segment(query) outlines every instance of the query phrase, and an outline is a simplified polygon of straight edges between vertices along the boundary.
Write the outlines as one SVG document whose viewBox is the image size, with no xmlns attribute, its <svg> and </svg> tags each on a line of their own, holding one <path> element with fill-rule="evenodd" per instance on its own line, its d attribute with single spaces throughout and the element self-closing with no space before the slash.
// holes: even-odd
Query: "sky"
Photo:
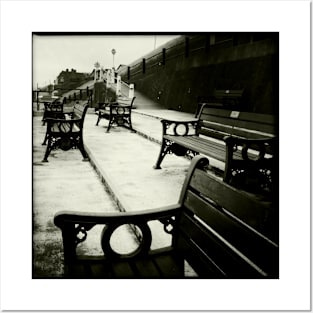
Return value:
<svg viewBox="0 0 313 313">
<path fill-rule="evenodd" d="M 121 64 L 127 65 L 132 62 L 150 52 L 154 49 L 179 36 L 176 35 L 93 35 L 77 35 L 73 36 L 55 35 L 54 36 L 48 35 L 33 35 L 33 88 L 45 86 L 53 82 L 62 70 L 74 69 L 78 72 L 82 72 L 91 73 L 96 62 L 105 68 L 111 68 L 113 65 L 113 58 L 112 49 L 115 49 L 114 62 L 115 69 Z"/>
</svg>

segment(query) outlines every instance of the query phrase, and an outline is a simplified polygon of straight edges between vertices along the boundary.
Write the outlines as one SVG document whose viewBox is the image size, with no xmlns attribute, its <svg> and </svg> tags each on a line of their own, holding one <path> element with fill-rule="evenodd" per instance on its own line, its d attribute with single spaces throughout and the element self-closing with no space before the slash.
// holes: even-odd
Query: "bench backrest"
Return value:
<svg viewBox="0 0 313 313">
<path fill-rule="evenodd" d="M 44 107 L 46 111 L 57 112 L 63 112 L 63 103 L 59 102 L 61 101 L 57 101 L 55 102 L 44 102 Z"/>
<path fill-rule="evenodd" d="M 72 118 L 75 119 L 80 119 L 77 125 L 81 130 L 83 127 L 85 116 L 87 112 L 89 105 L 88 103 L 84 103 L 76 102 L 73 108 L 73 113 Z"/>
<path fill-rule="evenodd" d="M 218 139 L 222 139 L 225 135 L 229 134 L 235 136 L 247 138 L 266 138 L 275 137 L 277 134 L 278 123 L 276 117 L 273 115 L 248 112 L 242 112 L 223 109 L 213 108 L 208 105 L 203 105 L 198 118 L 201 120 L 200 125 L 199 133 L 203 135 L 211 136 Z"/>
<path fill-rule="evenodd" d="M 130 104 L 130 108 L 133 108 L 134 100 L 135 102 L 136 97 L 133 97 Z"/>
<path fill-rule="evenodd" d="M 238 190 L 230 186 L 206 171 L 205 168 L 208 163 L 206 158 L 198 156 L 193 159 L 191 167 L 195 167 L 193 171 L 189 171 L 182 190 L 180 201 L 184 207 L 179 222 L 179 232 L 174 243 L 194 270 L 201 276 L 208 277 L 250 278 L 265 277 L 278 278 L 278 209 L 275 204 L 261 199 L 256 196 Z"/>
<path fill-rule="evenodd" d="M 242 97 L 244 90 L 245 89 L 240 89 L 230 90 L 228 89 L 224 90 L 220 90 L 216 89 L 214 92 L 214 97 L 217 99 L 238 99 Z"/>
</svg>

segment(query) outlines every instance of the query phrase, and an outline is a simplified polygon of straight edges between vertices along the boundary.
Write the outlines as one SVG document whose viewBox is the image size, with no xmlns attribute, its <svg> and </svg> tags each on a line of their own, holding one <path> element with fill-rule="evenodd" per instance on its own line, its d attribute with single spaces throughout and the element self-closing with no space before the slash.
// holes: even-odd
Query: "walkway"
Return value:
<svg viewBox="0 0 313 313">
<path fill-rule="evenodd" d="M 189 160 L 173 156 L 168 156 L 162 165 L 163 170 L 154 170 L 153 166 L 159 154 L 161 135 L 161 126 L 160 119 L 166 117 L 175 118 L 192 118 L 191 114 L 162 110 L 153 110 L 135 109 L 133 116 L 133 126 L 136 133 L 120 127 L 113 127 L 108 134 L 106 131 L 107 121 L 102 119 L 99 126 L 95 126 L 97 116 L 93 109 L 89 109 L 85 119 L 84 138 L 86 149 L 90 157 L 90 162 L 82 162 L 82 157 L 79 150 L 64 151 L 60 150 L 53 151 L 49 157 L 49 163 L 41 163 L 46 147 L 41 145 L 45 132 L 46 127 L 42 125 L 41 120 L 42 116 L 35 114 L 33 121 L 33 160 L 34 168 L 33 175 L 34 259 L 35 273 L 37 277 L 58 276 L 62 275 L 62 246 L 60 230 L 53 225 L 53 217 L 56 212 L 62 210 L 74 210 L 106 212 L 120 210 L 131 211 L 155 208 L 177 203 L 185 176 L 190 164 Z M 162 233 L 162 225 L 158 222 L 151 223 L 153 235 L 152 248 L 163 246 L 170 243 L 170 237 Z M 82 250 L 97 254 L 102 251 L 98 243 L 101 226 L 88 236 L 94 245 L 97 241 L 98 246 L 82 246 Z M 119 248 L 123 249 L 124 243 L 130 240 L 119 240 Z"/>
</svg>

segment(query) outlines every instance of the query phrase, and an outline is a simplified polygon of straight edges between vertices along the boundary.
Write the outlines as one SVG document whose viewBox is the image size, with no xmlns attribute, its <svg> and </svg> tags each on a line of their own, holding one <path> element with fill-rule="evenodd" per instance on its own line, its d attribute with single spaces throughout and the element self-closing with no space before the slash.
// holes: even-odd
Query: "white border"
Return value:
<svg viewBox="0 0 313 313">
<path fill-rule="evenodd" d="M 1 188 L 1 310 L 110 310 L 306 310 L 310 309 L 310 252 L 310 145 L 310 1 L 172 1 L 137 1 L 114 2 L 101 1 L 1 1 Z M 237 31 L 280 31 L 280 173 L 280 223 L 281 279 L 276 281 L 200 280 L 187 281 L 143 280 L 110 280 L 77 281 L 65 280 L 31 280 L 31 170 L 32 162 L 31 139 L 31 89 L 32 85 L 31 40 L 31 31 Z"/>
</svg>

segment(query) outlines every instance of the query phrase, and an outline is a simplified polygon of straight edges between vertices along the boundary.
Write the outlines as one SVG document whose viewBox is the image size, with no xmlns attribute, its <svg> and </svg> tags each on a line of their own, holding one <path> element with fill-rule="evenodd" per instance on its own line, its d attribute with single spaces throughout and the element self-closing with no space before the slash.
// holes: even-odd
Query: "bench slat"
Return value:
<svg viewBox="0 0 313 313">
<path fill-rule="evenodd" d="M 240 276 L 241 278 L 256 277 L 256 276 L 263 277 L 267 275 L 251 262 L 244 257 L 233 247 L 227 244 L 227 242 L 219 237 L 213 232 L 209 230 L 196 220 L 185 214 L 183 214 L 180 220 L 180 229 L 183 233 L 184 237 L 190 238 L 190 245 L 194 245 L 198 250 L 202 252 L 202 256 L 206 259 L 206 263 L 216 263 L 221 272 L 230 277 L 235 278 Z M 187 261 L 190 254 L 190 250 L 186 255 Z M 193 267 L 197 263 L 192 263 Z M 195 267 L 196 271 L 197 267 Z"/>
<path fill-rule="evenodd" d="M 191 191 L 188 191 L 184 205 L 194 214 L 196 215 L 216 231 L 224 238 L 241 251 L 253 261 L 258 262 L 262 267 L 268 271 L 270 271 L 273 263 L 278 253 L 278 246 L 271 241 L 266 239 L 260 234 L 256 232 L 232 217 L 232 214 L 228 214 L 227 208 L 222 209 L 216 207 L 205 199 Z"/>
<path fill-rule="evenodd" d="M 230 118 L 227 116 L 218 116 L 206 114 L 201 114 L 200 116 L 200 120 L 203 121 L 208 121 L 214 123 L 215 123 L 223 125 L 227 125 L 231 128 L 235 125 L 236 121 L 234 119 Z"/>
<path fill-rule="evenodd" d="M 181 257 L 186 259 L 188 263 L 190 263 L 195 271 L 199 277 L 204 278 L 212 278 L 217 279 L 226 277 L 226 273 L 210 258 L 196 245 L 191 240 L 190 236 L 187 236 L 183 233 L 178 233 L 177 238 L 176 247 L 177 245 L 177 250 Z"/>
<path fill-rule="evenodd" d="M 220 161 L 225 162 L 225 158 L 226 148 L 225 143 L 222 141 L 218 142 L 214 141 L 204 138 L 200 138 L 196 136 L 187 136 L 183 137 L 177 136 L 167 135 L 163 137 L 170 140 L 173 140 L 180 145 L 188 149 L 190 149 L 206 155 Z M 240 150 L 234 152 L 234 157 L 233 155 L 234 160 L 242 160 L 242 156 Z M 248 151 L 249 158 L 253 160 L 257 158 L 257 154 L 254 154 Z"/>
<path fill-rule="evenodd" d="M 268 136 L 268 134 L 272 134 L 272 137 L 276 132 L 276 126 L 275 126 L 271 124 L 265 124 L 253 121 L 248 121 L 238 120 L 236 124 L 234 125 L 238 128 L 241 128 L 242 134 L 244 137 L 248 137 L 245 134 L 244 129 L 247 129 L 246 133 L 248 134 L 252 132 L 250 130 L 258 131 L 259 133 L 264 132 L 266 135 L 263 136 Z M 262 134 L 258 135 L 261 136 L 262 136 Z"/>
<path fill-rule="evenodd" d="M 209 181 L 207 175 L 202 171 L 196 170 L 190 183 L 191 187 L 200 192 L 205 196 L 209 198 L 220 206 L 227 208 L 230 212 L 255 229 L 275 242 L 278 242 L 278 229 L 276 228 L 278 217 L 277 209 L 275 209 L 269 201 L 261 201 L 265 200 L 258 196 L 249 194 L 243 191 L 234 188 L 225 184 L 213 176 L 211 174 Z"/>
<path fill-rule="evenodd" d="M 164 254 L 156 255 L 154 259 L 154 262 L 157 268 L 159 269 L 160 273 L 160 277 L 167 278 L 179 278 L 184 277 L 184 269 L 183 258 L 178 258 L 174 256 L 176 255 L 171 254 L 167 253 L 169 254 Z"/>
<path fill-rule="evenodd" d="M 137 277 L 154 278 L 158 278 L 160 277 L 160 273 L 154 262 L 155 261 L 151 258 L 143 258 L 137 260 L 137 259 L 132 262 L 131 262 L 133 270 Z"/>
<path fill-rule="evenodd" d="M 270 138 L 274 137 L 275 130 L 274 126 L 266 126 L 258 127 L 255 123 L 250 129 L 244 128 L 239 128 L 239 126 L 246 127 L 250 126 L 246 123 L 238 123 L 238 125 L 233 126 L 225 125 L 217 123 L 214 123 L 210 121 L 201 121 L 201 127 L 199 133 L 209 137 L 211 137 L 222 140 L 226 136 L 236 136 L 249 139 Z M 262 133 L 260 129 L 260 128 L 262 128 Z"/>
</svg>

